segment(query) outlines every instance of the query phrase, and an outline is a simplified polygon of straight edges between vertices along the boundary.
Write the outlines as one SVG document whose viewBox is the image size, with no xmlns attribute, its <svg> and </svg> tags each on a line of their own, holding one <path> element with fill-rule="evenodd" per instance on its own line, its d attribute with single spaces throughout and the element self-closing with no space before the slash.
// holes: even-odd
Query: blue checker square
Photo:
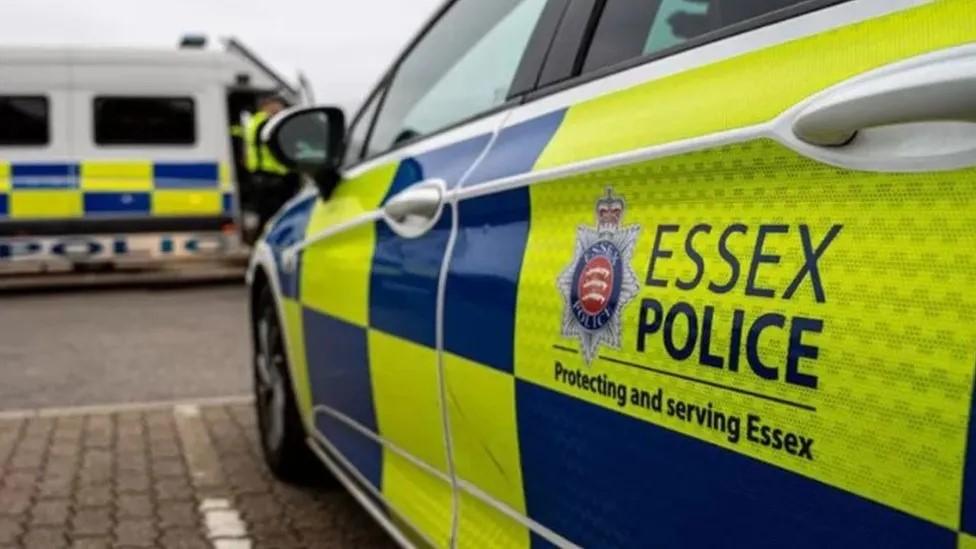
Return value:
<svg viewBox="0 0 976 549">
<path fill-rule="evenodd" d="M 34 164 L 12 163 L 11 168 L 11 180 L 13 189 L 54 189 L 59 190 L 74 189 L 79 186 L 77 175 L 77 166 L 73 164 L 43 163 Z"/>
<path fill-rule="evenodd" d="M 459 229 L 452 255 L 445 293 L 444 331 L 446 350 L 479 363 L 510 373 L 514 370 L 515 315 L 517 296 L 517 289 L 529 228 L 529 190 L 525 187 L 461 202 L 459 206 Z"/>
<path fill-rule="evenodd" d="M 371 385 L 368 357 L 367 330 L 319 312 L 303 308 L 303 321 L 309 379 L 314 403 L 325 406 L 351 419 L 361 426 L 373 432 L 378 429 Z M 382 450 L 378 444 L 327 413 L 321 411 L 316 413 L 316 423 L 326 437 L 372 482 L 379 488 L 381 474 Z"/>
<path fill-rule="evenodd" d="M 0 193 L 0 217 L 4 217 L 8 216 L 9 207 L 8 203 L 9 199 L 8 195 Z"/>
<path fill-rule="evenodd" d="M 102 215 L 145 214 L 151 213 L 151 198 L 150 193 L 129 193 L 107 192 L 99 192 L 97 193 L 84 193 L 84 209 L 86 214 Z"/>
<path fill-rule="evenodd" d="M 528 516 L 584 547 L 632 547 L 636 540 L 652 541 L 658 547 L 821 548 L 825 547 L 956 548 L 956 532 L 812 479 L 711 444 L 520 380 L 515 382 L 519 443 Z"/>
<path fill-rule="evenodd" d="M 206 163 L 156 163 L 153 167 L 154 186 L 158 189 L 212 188 L 217 188 L 219 184 L 219 167 L 217 163 L 210 162 Z"/>
</svg>

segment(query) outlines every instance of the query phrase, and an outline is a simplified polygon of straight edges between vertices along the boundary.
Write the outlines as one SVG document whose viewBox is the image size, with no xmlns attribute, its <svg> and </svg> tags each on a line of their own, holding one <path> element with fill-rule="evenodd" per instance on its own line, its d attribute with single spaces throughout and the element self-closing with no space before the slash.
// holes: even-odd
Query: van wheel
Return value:
<svg viewBox="0 0 976 549">
<path fill-rule="evenodd" d="M 330 475 L 306 445 L 306 436 L 292 388 L 280 324 L 270 289 L 265 286 L 258 297 L 254 329 L 254 362 L 253 366 L 256 410 L 261 444 L 265 461 L 276 478 L 292 484 L 309 485 L 321 483 L 323 478 L 332 479 Z"/>
</svg>

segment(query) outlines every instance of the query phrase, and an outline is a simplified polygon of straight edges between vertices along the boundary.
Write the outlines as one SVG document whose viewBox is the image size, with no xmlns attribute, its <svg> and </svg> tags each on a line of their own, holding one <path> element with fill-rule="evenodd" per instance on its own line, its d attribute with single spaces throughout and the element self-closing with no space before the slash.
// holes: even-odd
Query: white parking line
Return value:
<svg viewBox="0 0 976 549">
<path fill-rule="evenodd" d="M 57 407 L 0 411 L 0 420 L 8 420 L 23 419 L 35 417 L 55 417 L 89 415 L 108 414 L 133 411 L 152 411 L 168 409 L 183 405 L 193 405 L 204 407 L 249 404 L 253 402 L 253 395 L 234 395 L 230 396 L 177 400 L 91 405 L 71 407 Z"/>
<path fill-rule="evenodd" d="M 201 405 L 194 403 L 182 403 L 173 406 L 173 412 L 182 449 L 194 486 L 198 488 L 218 488 L 224 485 L 224 479 L 219 458 L 208 433 L 201 414 Z M 250 549 L 252 544 L 248 537 L 246 525 L 238 511 L 233 507 L 230 499 L 225 497 L 209 497 L 200 502 L 199 508 L 208 537 L 216 549 Z"/>
</svg>

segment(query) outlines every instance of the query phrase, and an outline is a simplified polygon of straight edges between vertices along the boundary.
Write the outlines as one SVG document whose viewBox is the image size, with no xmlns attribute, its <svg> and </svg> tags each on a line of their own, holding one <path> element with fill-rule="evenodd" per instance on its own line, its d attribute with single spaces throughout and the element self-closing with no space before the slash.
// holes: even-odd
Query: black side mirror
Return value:
<svg viewBox="0 0 976 549">
<path fill-rule="evenodd" d="M 344 150 L 345 130 L 345 118 L 342 110 L 338 108 L 321 106 L 292 108 L 282 112 L 272 118 L 265 126 L 260 136 L 280 163 L 300 173 L 312 177 L 315 181 L 323 198 L 328 199 L 341 179 L 340 170 Z"/>
</svg>

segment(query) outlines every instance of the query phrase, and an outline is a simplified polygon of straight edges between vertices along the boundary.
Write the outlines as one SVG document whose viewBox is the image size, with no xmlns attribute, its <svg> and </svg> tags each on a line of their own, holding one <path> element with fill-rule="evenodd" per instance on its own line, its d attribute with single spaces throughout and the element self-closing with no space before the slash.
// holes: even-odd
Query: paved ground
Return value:
<svg viewBox="0 0 976 549">
<path fill-rule="evenodd" d="M 0 548 L 141 547 L 189 548 L 390 547 L 390 539 L 342 489 L 299 489 L 275 482 L 262 464 L 250 402 L 245 291 L 242 286 L 212 286 L 191 288 L 80 290 L 0 296 Z M 164 400 L 194 401 L 204 405 L 147 405 L 139 403 Z M 75 410 L 65 407 L 133 403 Z"/>
<path fill-rule="evenodd" d="M 236 547 L 389 547 L 392 543 L 344 490 L 298 489 L 273 482 L 260 460 L 250 403 L 198 408 L 186 406 L 149 410 L 52 417 L 0 418 L 0 547 L 48 548 L 145 547 L 183 548 Z"/>
<path fill-rule="evenodd" d="M 158 289 L 106 289 L 0 295 L 0 410 L 84 405 L 117 402 L 136 402 L 245 394 L 249 392 L 246 290 L 242 284 Z"/>
</svg>

